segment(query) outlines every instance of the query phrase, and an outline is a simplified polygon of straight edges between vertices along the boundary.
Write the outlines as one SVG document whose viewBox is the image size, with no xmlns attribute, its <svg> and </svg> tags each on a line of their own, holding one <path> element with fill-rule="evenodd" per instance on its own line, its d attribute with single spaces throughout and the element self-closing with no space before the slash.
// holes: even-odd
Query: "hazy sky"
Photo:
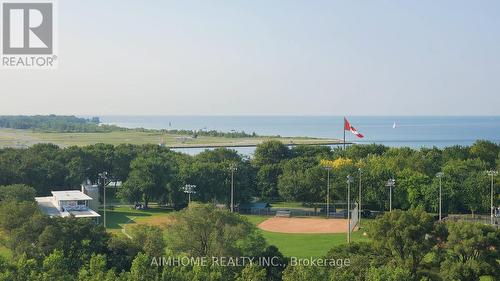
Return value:
<svg viewBox="0 0 500 281">
<path fill-rule="evenodd" d="M 131 114 L 290 115 L 500 115 L 500 1 L 318 1 L 314 0 L 210 1 L 108 1 L 67 1 L 59 1 L 59 69 L 50 71 L 26 71 L 0 70 L 0 114 Z"/>
</svg>

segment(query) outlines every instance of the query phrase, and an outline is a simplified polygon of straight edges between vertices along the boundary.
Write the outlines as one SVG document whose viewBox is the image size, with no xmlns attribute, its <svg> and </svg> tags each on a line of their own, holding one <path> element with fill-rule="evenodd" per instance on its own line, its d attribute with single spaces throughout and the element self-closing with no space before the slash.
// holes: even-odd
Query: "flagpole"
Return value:
<svg viewBox="0 0 500 281">
<path fill-rule="evenodd" d="M 347 149 L 346 148 L 346 144 L 345 146 L 346 139 L 345 126 L 345 120 L 346 120 L 344 116 L 343 129 L 343 150 Z"/>
</svg>

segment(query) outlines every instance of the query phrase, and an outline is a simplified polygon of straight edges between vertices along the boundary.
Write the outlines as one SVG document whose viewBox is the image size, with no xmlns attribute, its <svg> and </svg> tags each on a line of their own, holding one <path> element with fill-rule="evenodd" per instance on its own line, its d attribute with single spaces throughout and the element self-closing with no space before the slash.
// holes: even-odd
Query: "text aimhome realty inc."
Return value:
<svg viewBox="0 0 500 281">
<path fill-rule="evenodd" d="M 182 257 L 153 257 L 151 261 L 151 266 L 155 266 L 159 267 L 164 266 L 209 266 L 214 265 L 224 267 L 242 267 L 255 264 L 260 266 L 267 267 L 303 266 L 337 267 L 340 268 L 350 266 L 350 259 L 344 258 L 335 259 L 333 258 L 318 258 L 312 257 L 306 258 L 290 257 L 288 264 L 284 264 L 280 257 L 202 257 L 190 257 L 184 256 Z"/>
</svg>

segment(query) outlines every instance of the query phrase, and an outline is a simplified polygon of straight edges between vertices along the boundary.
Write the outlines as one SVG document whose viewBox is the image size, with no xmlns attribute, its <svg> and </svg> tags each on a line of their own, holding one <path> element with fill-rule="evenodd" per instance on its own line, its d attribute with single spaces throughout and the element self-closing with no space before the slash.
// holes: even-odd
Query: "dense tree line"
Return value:
<svg viewBox="0 0 500 281">
<path fill-rule="evenodd" d="M 19 115 L 21 116 L 0 116 L 0 128 L 25 129 L 29 129 L 50 132 L 109 132 L 115 130 L 124 130 L 116 126 L 100 124 L 100 121 L 98 117 L 94 117 L 89 119 L 72 116 L 48 115 L 26 116 Z"/>
<path fill-rule="evenodd" d="M 192 280 L 315 281 L 325 280 L 340 281 L 354 280 L 365 281 L 392 281 L 400 280 L 419 281 L 442 280 L 446 281 L 465 280 L 478 280 L 482 276 L 489 276 L 495 280 L 500 277 L 500 249 L 500 230 L 485 225 L 463 222 L 437 222 L 421 208 L 413 208 L 408 211 L 397 210 L 383 215 L 367 226 L 370 241 L 333 247 L 323 259 L 330 261 L 349 260 L 335 265 L 294 264 L 292 260 L 283 256 L 276 247 L 268 245 L 258 230 L 241 215 L 217 208 L 211 204 L 192 204 L 187 208 L 174 214 L 173 223 L 169 224 L 165 231 L 155 226 L 137 225 L 130 232 L 130 237 L 107 233 L 103 227 L 85 219 L 65 218 L 50 218 L 42 214 L 28 195 L 35 192 L 30 186 L 0 186 L 0 193 L 5 195 L 0 202 L 0 223 L 1 243 L 9 247 L 13 254 L 13 259 L 8 261 L 0 257 L 0 281 L 80 281 L 97 280 L 101 281 Z M 274 257 L 275 263 L 270 265 L 249 263 L 233 266 L 223 266 L 210 259 L 204 264 L 198 262 L 157 264 L 160 257 L 180 258 L 213 257 L 251 257 L 255 258 Z"/>
<path fill-rule="evenodd" d="M 276 248 L 268 245 L 256 227 L 240 215 L 210 205 L 194 204 L 174 215 L 175 223 L 170 225 L 166 232 L 157 226 L 138 225 L 130 229 L 130 236 L 107 233 L 103 227 L 88 219 L 66 218 L 51 218 L 41 213 L 32 196 L 35 192 L 33 188 L 24 185 L 0 186 L 0 244 L 8 247 L 12 253 L 12 260 L 8 261 L 0 256 L 0 281 L 85 281 L 94 280 L 105 281 L 176 280 L 239 280 L 249 274 L 242 267 L 226 267 L 193 263 L 184 266 L 180 264 L 164 265 L 153 262 L 153 258 L 160 260 L 166 256 L 179 258 L 184 257 L 266 257 L 270 256 L 279 258 L 280 263 L 286 264 L 286 260 Z M 257 268 L 260 275 L 267 280 L 280 280 L 284 267 L 276 268 L 270 266 Z"/>
<path fill-rule="evenodd" d="M 195 138 L 199 136 L 217 137 L 236 138 L 245 138 L 260 137 L 254 132 L 250 134 L 243 131 L 235 131 L 225 132 L 214 130 L 195 130 L 175 129 L 163 129 L 158 132 L 171 134 L 182 135 L 189 135 Z M 145 131 L 150 131 L 145 129 L 141 129 Z"/>
<path fill-rule="evenodd" d="M 326 165 L 331 167 L 330 191 L 331 201 L 339 203 L 347 202 L 347 179 L 348 174 L 354 178 L 352 200 L 357 199 L 357 189 L 360 179 L 362 184 L 362 198 L 365 208 L 376 210 L 388 210 L 389 191 L 386 185 L 387 180 L 393 177 L 396 181 L 393 196 L 393 208 L 406 209 L 420 206 L 429 211 L 436 212 L 438 207 L 439 179 L 435 176 L 439 172 L 443 172 L 442 184 L 444 211 L 452 213 L 463 213 L 473 211 L 488 212 L 489 208 L 490 189 L 489 178 L 485 171 L 491 169 L 500 169 L 500 145 L 491 142 L 479 140 L 471 146 L 453 146 L 442 149 L 434 148 L 422 148 L 418 150 L 409 148 L 391 148 L 381 145 L 353 145 L 344 150 L 318 146 L 299 146 L 290 148 L 278 142 L 267 142 L 257 147 L 252 163 L 257 170 L 256 177 L 257 190 L 262 198 L 274 198 L 278 200 L 284 200 L 304 202 L 326 202 Z M 498 196 L 494 203 L 498 204 Z"/>
<path fill-rule="evenodd" d="M 116 145 L 99 144 L 83 147 L 60 148 L 51 144 L 38 144 L 26 149 L 0 149 L 0 185 L 23 184 L 34 187 L 38 196 L 47 195 L 53 190 L 78 188 L 85 179 L 97 184 L 99 173 L 106 171 L 111 179 L 125 182 L 117 194 L 125 201 L 131 203 L 143 202 L 146 206 L 152 201 L 181 208 L 187 203 L 187 197 L 181 189 L 186 184 L 193 184 L 197 186 L 192 199 L 203 202 L 229 203 L 230 174 L 229 165 L 236 165 L 235 180 L 235 202 L 245 202 L 255 198 L 274 201 L 281 200 L 309 203 L 326 202 L 326 175 L 325 166 L 331 166 L 330 189 L 331 202 L 342 203 L 346 201 L 347 188 L 346 177 L 350 175 L 354 177 L 353 189 L 361 180 L 363 192 L 363 204 L 367 209 L 380 210 L 388 209 L 388 188 L 384 185 L 389 178 L 396 178 L 396 184 L 393 195 L 393 208 L 406 209 L 422 206 L 426 211 L 437 212 L 439 179 L 434 176 L 439 172 L 444 172 L 442 182 L 444 211 L 452 213 L 485 212 L 489 210 L 490 182 L 485 170 L 499 168 L 500 145 L 486 141 L 478 141 L 471 146 L 453 146 L 442 149 L 434 148 L 423 148 L 419 150 L 408 148 L 391 148 L 380 145 L 352 145 L 345 150 L 323 146 L 297 146 L 290 148 L 277 141 L 268 141 L 259 145 L 251 159 L 244 157 L 233 150 L 223 148 L 205 151 L 195 156 L 178 153 L 156 145 Z M 358 197 L 352 191 L 353 200 Z"/>
<path fill-rule="evenodd" d="M 37 196 L 47 196 L 53 190 L 78 189 L 81 183 L 88 179 L 95 184 L 101 183 L 99 179 L 99 173 L 106 171 L 110 180 L 124 181 L 123 187 L 118 193 L 123 200 L 130 203 L 141 202 L 147 204 L 152 201 L 177 207 L 182 207 L 187 203 L 187 199 L 182 190 L 182 186 L 188 183 L 197 185 L 196 199 L 205 202 L 218 202 L 225 203 L 229 202 L 228 193 L 230 182 L 230 173 L 227 166 L 236 163 L 238 175 L 235 179 L 235 184 L 238 188 L 237 202 L 247 201 L 254 193 L 254 169 L 249 160 L 244 158 L 233 150 L 219 149 L 204 152 L 194 157 L 172 151 L 166 148 L 155 145 L 143 145 L 139 146 L 125 144 L 116 146 L 104 144 L 99 144 L 83 147 L 71 147 L 63 149 L 51 144 L 38 144 L 26 149 L 0 149 L 0 185 L 19 184 L 25 184 L 35 188 Z"/>
<path fill-rule="evenodd" d="M 165 129 L 158 130 L 154 129 L 136 128 L 131 129 L 117 126 L 104 124 L 100 123 L 99 117 L 86 118 L 82 118 L 74 116 L 48 115 L 25 116 L 21 115 L 17 116 L 0 116 L 0 128 L 25 129 L 48 132 L 83 133 L 104 133 L 116 131 L 132 131 L 158 133 L 163 133 L 189 136 L 196 138 L 199 136 L 237 138 L 246 138 L 259 137 L 255 132 L 250 134 L 243 131 L 237 131 L 223 132 L 215 130 L 193 130 L 173 129 L 169 130 Z"/>
</svg>

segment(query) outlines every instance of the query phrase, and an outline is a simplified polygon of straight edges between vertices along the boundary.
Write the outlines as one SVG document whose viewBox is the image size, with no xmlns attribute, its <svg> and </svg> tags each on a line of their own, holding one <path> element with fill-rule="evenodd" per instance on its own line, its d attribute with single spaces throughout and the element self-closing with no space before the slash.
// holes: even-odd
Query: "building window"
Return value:
<svg viewBox="0 0 500 281">
<path fill-rule="evenodd" d="M 86 205 L 86 201 L 84 200 L 79 200 L 78 202 L 77 200 L 77 205 L 81 206 Z"/>
</svg>

